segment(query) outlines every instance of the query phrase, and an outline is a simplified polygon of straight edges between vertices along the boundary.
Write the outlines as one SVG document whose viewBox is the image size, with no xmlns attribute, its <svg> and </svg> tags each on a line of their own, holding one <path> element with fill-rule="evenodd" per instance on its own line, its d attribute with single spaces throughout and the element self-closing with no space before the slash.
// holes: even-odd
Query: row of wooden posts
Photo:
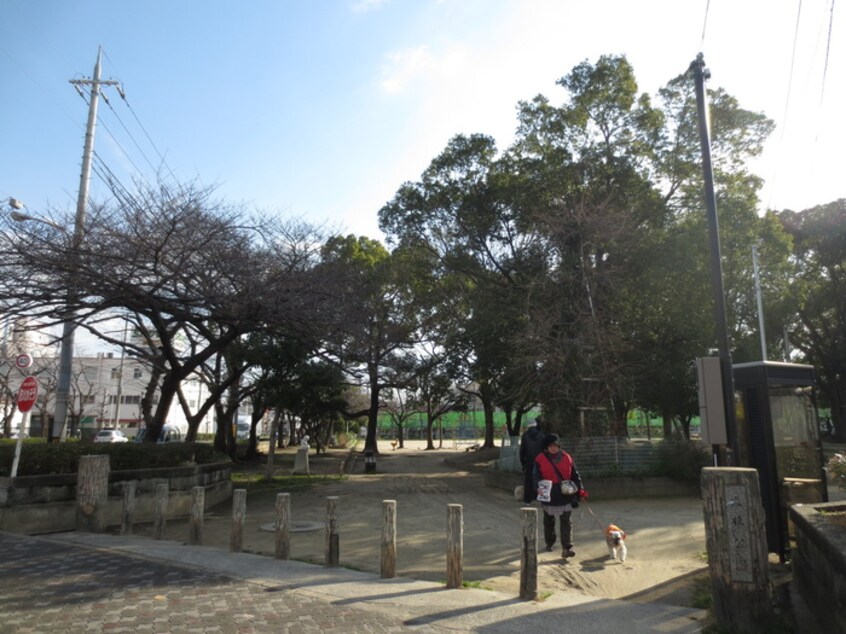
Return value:
<svg viewBox="0 0 846 634">
<path fill-rule="evenodd" d="M 538 511 L 534 508 L 522 508 L 521 512 L 522 538 L 521 556 L 520 599 L 531 600 L 537 598 L 537 555 Z M 459 504 L 447 504 L 446 556 L 446 588 L 460 588 L 463 584 L 463 506 Z M 394 578 L 396 574 L 397 553 L 396 500 L 383 500 L 380 574 L 382 578 Z M 291 507 L 289 493 L 278 493 L 276 497 L 275 558 L 285 560 L 290 558 Z M 326 534 L 325 563 L 326 567 L 340 567 L 340 534 L 337 511 L 340 497 L 330 495 L 327 499 L 325 527 Z M 230 552 L 242 552 L 246 513 L 246 489 L 236 489 L 233 493 Z M 204 487 L 196 486 L 192 490 L 187 539 L 188 545 L 201 545 L 203 541 Z M 164 539 L 169 491 L 168 483 L 157 484 L 153 533 L 154 539 Z M 121 520 L 121 534 L 133 533 L 135 501 L 135 482 L 125 483 Z"/>
<path fill-rule="evenodd" d="M 718 621 L 732 631 L 754 631 L 772 615 L 771 594 L 765 526 L 765 513 L 761 502 L 759 476 L 755 469 L 710 467 L 702 470 L 702 492 L 714 611 Z M 77 527 L 81 530 L 103 530 L 105 526 L 103 510 L 108 497 L 109 469 L 108 455 L 81 456 L 77 482 Z M 538 509 L 524 506 L 521 510 L 520 599 L 531 600 L 537 597 L 537 561 Z M 447 588 L 460 588 L 463 584 L 463 507 L 459 504 L 447 504 Z M 381 577 L 388 578 L 396 577 L 396 500 L 384 500 L 381 546 Z M 290 493 L 278 493 L 276 499 L 275 558 L 288 560 L 290 552 Z M 327 498 L 325 566 L 339 567 L 338 496 Z M 241 552 L 246 514 L 246 490 L 234 490 L 230 551 Z M 189 544 L 201 544 L 203 539 L 204 487 L 192 487 L 192 502 L 187 540 Z M 156 539 L 164 539 L 169 490 L 168 483 L 157 484 L 153 533 Z M 125 483 L 121 520 L 121 534 L 133 531 L 136 485 L 132 481 Z"/>
</svg>

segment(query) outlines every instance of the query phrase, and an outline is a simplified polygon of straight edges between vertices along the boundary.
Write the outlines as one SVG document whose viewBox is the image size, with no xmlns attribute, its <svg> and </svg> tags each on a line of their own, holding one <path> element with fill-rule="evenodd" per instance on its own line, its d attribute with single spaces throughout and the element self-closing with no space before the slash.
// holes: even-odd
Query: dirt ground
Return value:
<svg viewBox="0 0 846 634">
<path fill-rule="evenodd" d="M 376 474 L 365 474 L 362 454 L 339 449 L 310 459 L 311 475 L 339 474 L 344 460 L 353 457 L 352 474 L 343 478 L 318 479 L 307 491 L 290 491 L 293 531 L 291 535 L 291 558 L 321 564 L 325 561 L 326 497 L 339 496 L 338 515 L 341 566 L 379 574 L 383 500 L 397 500 L 397 574 L 401 576 L 433 581 L 445 581 L 447 505 L 455 503 L 463 505 L 464 535 L 464 581 L 519 595 L 522 502 L 508 491 L 485 487 L 481 470 L 499 451 L 471 452 L 445 444 L 444 448 L 427 452 L 421 442 L 409 441 L 404 449 L 392 449 L 389 443 L 380 444 Z M 705 540 L 701 500 L 690 498 L 607 500 L 591 499 L 573 513 L 575 558 L 561 559 L 559 543 L 553 552 L 539 552 L 538 591 L 542 594 L 576 590 L 596 597 L 663 602 L 690 607 L 694 580 L 706 575 Z M 276 494 L 282 489 L 248 494 L 243 550 L 273 556 Z M 228 549 L 231 529 L 231 506 L 227 503 L 209 510 L 204 521 L 204 544 Z M 628 533 L 628 557 L 625 564 L 608 558 L 602 530 L 607 523 L 616 523 Z M 294 448 L 276 456 L 274 468 L 278 474 L 290 474 L 294 464 Z M 166 538 L 179 541 L 187 539 L 186 521 L 168 521 Z M 263 473 L 264 463 L 255 466 Z M 140 527 L 141 534 L 150 527 Z"/>
</svg>

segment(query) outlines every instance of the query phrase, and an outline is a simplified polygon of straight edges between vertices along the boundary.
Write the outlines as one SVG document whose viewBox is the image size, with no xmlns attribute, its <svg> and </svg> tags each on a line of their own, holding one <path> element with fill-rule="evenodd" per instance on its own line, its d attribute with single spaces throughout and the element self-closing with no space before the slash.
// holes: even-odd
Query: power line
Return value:
<svg viewBox="0 0 846 634">
<path fill-rule="evenodd" d="M 831 0 L 829 24 L 823 73 L 820 100 L 821 107 L 823 103 L 829 58 L 831 45 L 831 38 L 833 27 L 834 0 Z"/>
<path fill-rule="evenodd" d="M 706 3 L 705 15 L 704 15 L 702 31 L 701 39 L 699 49 L 701 52 L 704 48 L 704 43 L 705 41 L 707 24 L 710 5 L 710 0 L 707 0 Z"/>
<path fill-rule="evenodd" d="M 789 110 L 792 94 L 792 85 L 794 74 L 795 64 L 798 46 L 799 32 L 802 9 L 802 0 L 798 0 L 798 4 L 794 30 L 794 37 L 788 81 L 782 120 L 781 133 L 779 141 L 779 154 L 783 151 L 788 119 Z M 778 162 L 776 159 L 773 166 L 772 183 L 777 182 Z M 766 205 L 767 209 L 772 207 L 772 201 L 774 194 L 772 187 L 768 194 L 768 199 Z"/>
<path fill-rule="evenodd" d="M 129 110 L 136 122 L 155 151 L 162 163 L 175 182 L 178 180 L 166 160 L 164 156 L 155 143 L 127 98 L 122 86 L 118 86 L 118 93 L 122 100 Z M 116 66 L 106 53 L 106 57 L 114 68 Z M 149 160 L 146 160 L 153 170 L 159 172 L 151 165 Z M 110 109 L 117 115 L 116 111 L 109 105 Z M 136 147 L 140 148 L 136 142 Z"/>
<path fill-rule="evenodd" d="M 110 101 L 108 99 L 104 99 L 109 109 L 115 116 L 121 126 L 127 134 L 135 146 L 141 154 L 148 165 L 155 173 L 156 169 L 153 165 L 144 151 L 140 146 L 130 131 L 124 123 L 118 114 L 111 105 Z"/>
<path fill-rule="evenodd" d="M 158 155 L 162 163 L 167 169 L 174 181 L 177 181 L 177 179 L 162 153 L 161 153 L 151 137 L 150 136 L 135 112 L 131 105 L 126 98 L 124 93 L 120 92 L 121 97 L 126 105 L 129 109 L 139 126 Z"/>
</svg>

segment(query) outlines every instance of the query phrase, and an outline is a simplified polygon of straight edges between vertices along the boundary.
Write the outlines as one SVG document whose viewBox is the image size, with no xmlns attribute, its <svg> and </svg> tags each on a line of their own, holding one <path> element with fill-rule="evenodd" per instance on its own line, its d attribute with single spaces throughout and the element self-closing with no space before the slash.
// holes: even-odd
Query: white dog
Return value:
<svg viewBox="0 0 846 634">
<path fill-rule="evenodd" d="M 616 561 L 618 555 L 621 562 L 625 562 L 627 555 L 627 549 L 625 541 L 627 536 L 623 530 L 614 524 L 610 524 L 605 531 L 606 543 L 608 548 L 609 556 Z"/>
</svg>

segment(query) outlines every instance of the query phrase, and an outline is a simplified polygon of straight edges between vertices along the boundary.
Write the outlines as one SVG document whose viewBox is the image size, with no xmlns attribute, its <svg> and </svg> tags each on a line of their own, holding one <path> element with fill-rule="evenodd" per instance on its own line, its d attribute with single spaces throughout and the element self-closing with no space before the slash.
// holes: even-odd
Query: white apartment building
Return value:
<svg viewBox="0 0 846 634">
<path fill-rule="evenodd" d="M 132 438 L 142 426 L 141 401 L 150 379 L 150 369 L 135 358 L 106 353 L 100 353 L 93 357 L 76 357 L 73 361 L 68 412 L 68 424 L 72 426 L 78 419 L 78 426 L 84 437 L 89 437 L 104 427 L 116 427 Z M 29 428 L 24 430 L 31 436 L 42 436 L 44 421 L 51 420 L 55 405 L 55 392 L 58 358 L 34 357 L 32 366 L 25 372 L 39 379 L 39 394 L 30 416 Z M 199 380 L 187 380 L 182 387 L 191 412 L 196 412 L 205 399 L 206 388 Z M 187 420 L 179 403 L 175 398 L 166 422 L 175 425 L 185 433 L 187 429 Z M 198 434 L 215 433 L 214 412 L 210 411 L 200 423 Z M 24 372 L 17 372 L 18 376 L 13 373 L 8 380 L 10 394 L 15 394 L 24 376 Z M 19 428 L 21 415 L 16 411 L 11 429 Z"/>
<path fill-rule="evenodd" d="M 121 430 L 132 437 L 142 425 L 141 400 L 150 380 L 150 369 L 135 358 L 119 356 L 109 353 L 102 353 L 94 357 L 75 358 L 71 384 L 71 393 L 76 399 L 73 410 L 82 413 L 79 426 L 83 432 L 112 426 Z M 196 412 L 205 399 L 206 387 L 198 380 L 189 380 L 183 383 L 182 389 L 191 412 Z M 183 432 L 187 431 L 187 419 L 178 401 L 174 399 L 166 422 L 180 428 Z M 198 434 L 214 433 L 214 411 L 209 411 L 200 424 Z"/>
<path fill-rule="evenodd" d="M 99 353 L 94 356 L 78 356 L 73 359 L 68 414 L 68 424 L 75 427 L 78 419 L 78 427 L 86 437 L 104 427 L 116 427 L 132 438 L 142 425 L 141 400 L 150 379 L 150 369 L 137 359 L 117 353 Z M 39 395 L 30 413 L 29 425 L 23 430 L 31 436 L 42 436 L 45 422 L 51 420 L 55 406 L 55 395 L 58 372 L 58 345 L 49 345 L 47 336 L 40 332 L 27 329 L 23 323 L 7 323 L 3 323 L 0 344 L 0 431 L 14 432 L 20 427 L 23 416 L 15 407 L 17 391 L 26 375 L 35 376 L 39 382 Z M 191 411 L 195 413 L 204 400 L 205 386 L 198 380 L 187 380 L 182 387 Z M 184 434 L 188 430 L 186 417 L 178 401 L 174 400 L 167 421 L 181 429 Z M 214 412 L 210 411 L 198 427 L 198 433 L 214 433 Z M 24 369 L 16 368 L 15 359 L 24 352 L 32 356 L 32 366 Z"/>
</svg>

